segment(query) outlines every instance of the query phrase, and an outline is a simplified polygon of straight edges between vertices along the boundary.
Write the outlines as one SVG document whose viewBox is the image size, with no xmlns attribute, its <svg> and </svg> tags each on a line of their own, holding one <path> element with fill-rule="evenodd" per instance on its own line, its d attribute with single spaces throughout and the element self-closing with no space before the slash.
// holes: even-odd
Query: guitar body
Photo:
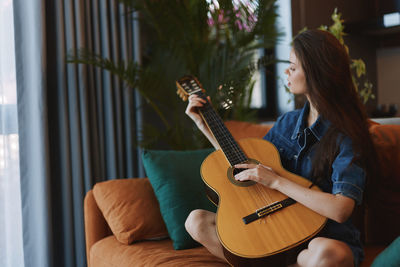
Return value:
<svg viewBox="0 0 400 267">
<path fill-rule="evenodd" d="M 231 178 L 232 169 L 224 154 L 220 149 L 207 156 L 201 167 L 201 175 L 210 192 L 209 196 L 214 202 L 217 195 L 218 208 L 216 216 L 216 226 L 218 236 L 225 250 L 225 256 L 233 266 L 250 266 L 263 265 L 270 260 L 276 258 L 280 262 L 285 255 L 306 245 L 310 239 L 318 234 L 324 226 L 327 219 L 299 203 L 294 204 L 247 224 L 241 219 L 259 209 L 273 203 L 287 198 L 287 196 L 275 190 L 270 189 L 262 185 L 246 182 L 238 182 Z M 238 141 L 241 148 L 249 159 L 254 159 L 262 164 L 270 167 L 279 174 L 305 187 L 310 187 L 311 181 L 289 172 L 282 167 L 279 154 L 274 145 L 267 141 L 260 139 L 250 138 Z M 321 190 L 317 187 L 313 186 L 312 190 Z M 279 266 L 275 262 L 273 266 Z"/>
</svg>

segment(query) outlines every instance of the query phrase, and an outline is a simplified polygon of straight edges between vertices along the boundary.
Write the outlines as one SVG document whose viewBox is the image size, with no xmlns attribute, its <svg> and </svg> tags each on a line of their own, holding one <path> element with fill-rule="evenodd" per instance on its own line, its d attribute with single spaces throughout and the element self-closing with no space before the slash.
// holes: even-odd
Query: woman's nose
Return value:
<svg viewBox="0 0 400 267">
<path fill-rule="evenodd" d="M 286 68 L 284 72 L 285 74 L 289 75 L 289 68 Z"/>
</svg>

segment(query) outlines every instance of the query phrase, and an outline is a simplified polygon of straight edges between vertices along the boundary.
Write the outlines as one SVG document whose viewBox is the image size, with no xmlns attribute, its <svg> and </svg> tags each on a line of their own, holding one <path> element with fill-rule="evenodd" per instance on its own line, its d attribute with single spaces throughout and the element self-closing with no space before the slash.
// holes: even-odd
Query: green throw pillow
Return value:
<svg viewBox="0 0 400 267">
<path fill-rule="evenodd" d="M 201 162 L 215 149 L 203 149 L 205 150 L 182 151 L 145 150 L 142 155 L 143 162 L 146 173 L 153 188 L 160 205 L 161 214 L 167 227 L 168 232 L 173 242 L 174 250 L 191 248 L 199 245 L 193 240 L 187 232 L 184 225 L 186 219 L 190 212 L 195 209 L 204 209 L 215 212 L 216 208 L 208 199 L 205 193 L 205 186 L 201 178 L 200 171 Z"/>
<path fill-rule="evenodd" d="M 371 266 L 372 267 L 396 267 L 400 266 L 400 237 L 397 237 L 391 244 L 376 257 Z"/>
</svg>

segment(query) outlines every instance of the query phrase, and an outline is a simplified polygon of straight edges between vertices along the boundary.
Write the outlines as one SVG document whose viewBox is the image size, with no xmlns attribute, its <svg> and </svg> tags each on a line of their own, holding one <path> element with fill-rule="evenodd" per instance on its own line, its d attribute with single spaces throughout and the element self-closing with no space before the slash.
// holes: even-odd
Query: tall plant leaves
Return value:
<svg viewBox="0 0 400 267">
<path fill-rule="evenodd" d="M 128 59 L 124 62 L 114 62 L 82 50 L 74 57 L 70 57 L 70 62 L 88 64 L 107 70 L 124 81 L 129 88 L 139 91 L 146 101 L 145 111 L 151 122 L 143 128 L 139 145 L 148 148 L 164 148 L 179 149 L 198 148 L 205 145 L 204 139 L 184 113 L 187 103 L 183 103 L 176 95 L 175 81 L 186 74 L 196 75 L 213 100 L 212 103 L 224 119 L 249 119 L 254 114 L 249 110 L 251 93 L 254 86 L 253 75 L 257 68 L 254 61 L 256 49 L 273 47 L 279 36 L 275 24 L 276 16 L 275 0 L 260 0 L 236 1 L 222 0 L 216 1 L 191 0 L 119 0 L 130 9 L 133 19 L 139 19 L 143 42 L 143 64 L 139 66 Z M 264 60 L 263 64 L 268 64 L 273 62 Z"/>
</svg>

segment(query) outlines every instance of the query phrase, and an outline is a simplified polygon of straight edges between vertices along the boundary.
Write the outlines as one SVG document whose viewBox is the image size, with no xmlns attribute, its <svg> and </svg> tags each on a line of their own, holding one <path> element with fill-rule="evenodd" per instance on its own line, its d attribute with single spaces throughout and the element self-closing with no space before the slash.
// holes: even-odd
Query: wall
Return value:
<svg viewBox="0 0 400 267">
<path fill-rule="evenodd" d="M 396 104 L 399 108 L 400 106 L 400 47 L 393 47 L 391 48 L 384 48 L 378 49 L 377 54 L 377 70 L 378 94 L 378 104 Z"/>
<path fill-rule="evenodd" d="M 365 2 L 365 0 L 323 0 L 325 1 L 317 0 L 292 0 L 292 9 L 293 33 L 297 32 L 301 29 L 306 26 L 309 28 L 316 28 L 323 24 L 327 25 L 331 24 L 331 16 L 336 6 L 341 14 L 342 12 L 343 18 L 348 22 L 360 21 L 363 20 L 371 15 L 373 11 Z"/>
</svg>

